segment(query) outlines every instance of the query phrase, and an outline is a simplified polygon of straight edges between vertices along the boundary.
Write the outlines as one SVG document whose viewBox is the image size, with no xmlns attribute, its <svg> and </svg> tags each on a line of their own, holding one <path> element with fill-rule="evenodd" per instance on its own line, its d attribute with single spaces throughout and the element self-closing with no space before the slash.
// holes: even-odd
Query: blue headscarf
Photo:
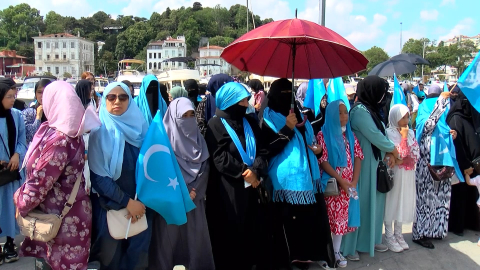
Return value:
<svg viewBox="0 0 480 270">
<path fill-rule="evenodd" d="M 233 141 L 237 148 L 241 156 L 244 163 L 248 166 L 252 166 L 256 156 L 256 143 L 254 135 L 250 125 L 244 116 L 243 118 L 243 125 L 246 143 L 246 151 L 244 150 L 242 145 L 236 133 L 230 126 L 224 118 L 220 118 L 223 124 Z M 218 91 L 216 97 L 216 105 L 219 110 L 225 110 L 234 105 L 238 103 L 245 98 L 250 98 L 250 93 L 240 84 L 235 82 L 231 82 L 222 86 Z"/>
<path fill-rule="evenodd" d="M 124 83 L 118 82 L 113 82 L 108 85 L 103 93 L 100 108 L 99 115 L 102 125 L 99 129 L 91 132 L 89 139 L 89 153 L 88 157 L 90 170 L 96 174 L 103 177 L 109 177 L 116 181 L 121 175 L 125 142 L 126 142 L 136 147 L 140 148 L 148 130 L 148 126 L 141 112 L 131 96 L 130 89 Z M 108 112 L 106 106 L 106 97 L 113 88 L 119 86 L 129 95 L 129 102 L 127 110 L 120 116 L 113 115 Z"/>
<path fill-rule="evenodd" d="M 328 162 L 334 170 L 338 167 L 347 167 L 347 161 L 346 148 L 343 137 L 342 129 L 340 122 L 339 108 L 340 104 L 345 104 L 341 99 L 328 104 L 325 115 L 325 123 L 321 130 L 323 134 L 328 153 Z M 354 157 L 354 144 L 355 146 L 354 136 L 350 125 L 350 121 L 348 121 L 346 127 L 346 137 L 350 146 L 350 150 L 352 165 L 353 167 Z M 325 189 L 328 179 L 333 177 L 324 172 L 322 176 L 322 190 Z"/>
<path fill-rule="evenodd" d="M 215 74 L 217 75 L 213 75 L 209 81 L 206 90 L 211 93 L 210 94 L 206 96 L 205 119 L 207 122 L 213 117 L 214 117 L 216 109 L 215 99 L 216 93 L 224 84 L 231 82 L 233 82 L 233 78 L 226 74 Z"/>
<path fill-rule="evenodd" d="M 144 77 L 141 85 L 139 95 L 135 97 L 135 101 L 149 126 L 151 124 L 155 115 L 151 115 L 150 107 L 147 99 L 146 92 L 148 87 L 152 81 L 156 81 L 158 85 L 158 109 L 161 113 L 162 119 L 165 114 L 167 109 L 167 105 L 163 99 L 160 90 L 160 84 L 156 76 L 151 74 Z"/>
<path fill-rule="evenodd" d="M 457 176 L 461 182 L 464 182 L 463 172 L 460 169 L 456 157 L 456 152 L 453 140 L 450 134 L 451 128 L 447 125 L 446 120 L 449 109 L 447 108 L 440 117 L 431 136 L 430 153 L 430 164 L 433 166 L 445 166 L 454 167 Z M 428 98 L 419 105 L 416 121 L 417 124 L 416 129 L 416 138 L 419 143 L 421 140 L 426 121 L 430 118 L 431 113 L 432 113 L 439 98 Z M 440 87 L 437 88 L 441 91 Z"/>
</svg>

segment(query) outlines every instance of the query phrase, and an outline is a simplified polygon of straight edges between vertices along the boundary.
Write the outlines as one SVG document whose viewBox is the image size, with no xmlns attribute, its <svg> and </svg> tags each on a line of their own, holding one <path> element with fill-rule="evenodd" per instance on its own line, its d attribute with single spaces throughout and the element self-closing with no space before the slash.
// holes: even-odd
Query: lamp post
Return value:
<svg viewBox="0 0 480 270">
<path fill-rule="evenodd" d="M 425 58 L 425 46 L 426 42 L 424 40 L 423 43 L 423 53 L 422 57 Z M 422 71 L 421 69 L 422 76 L 421 80 L 423 81 L 424 70 L 424 66 L 422 63 Z"/>
<path fill-rule="evenodd" d="M 326 4 L 326 0 L 319 0 L 319 24 L 323 26 L 325 26 L 325 14 Z"/>
<path fill-rule="evenodd" d="M 402 52 L 402 36 L 403 26 L 401 21 L 400 23 L 401 30 L 400 35 L 400 55 Z"/>
</svg>

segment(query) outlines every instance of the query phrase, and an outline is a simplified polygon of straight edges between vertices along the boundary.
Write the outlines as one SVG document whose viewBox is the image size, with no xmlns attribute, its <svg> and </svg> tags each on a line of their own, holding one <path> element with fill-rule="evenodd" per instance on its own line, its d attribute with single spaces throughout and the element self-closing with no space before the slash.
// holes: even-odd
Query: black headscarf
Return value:
<svg viewBox="0 0 480 270">
<path fill-rule="evenodd" d="M 131 92 L 132 97 L 134 97 L 134 87 L 132 83 L 128 80 L 123 80 L 122 83 L 126 84 L 129 88 Z"/>
<path fill-rule="evenodd" d="M 77 84 L 76 85 L 75 90 L 82 103 L 82 104 L 85 108 L 91 101 L 91 82 L 88 80 L 79 80 Z"/>
<path fill-rule="evenodd" d="M 277 80 L 273 82 L 268 93 L 268 107 L 274 111 L 280 113 L 285 116 L 287 116 L 290 114 L 291 106 L 292 92 L 286 93 L 282 93 L 282 91 L 291 91 L 292 87 L 292 82 L 285 78 Z M 294 103 L 294 110 L 297 117 L 297 121 L 300 123 L 303 122 L 303 119 L 295 101 Z"/>
<path fill-rule="evenodd" d="M 36 99 L 36 95 L 39 88 L 44 88 L 53 81 L 50 80 L 48 79 L 43 79 L 39 81 L 35 84 L 34 92 L 35 96 L 35 101 Z M 47 119 L 45 115 L 45 113 L 43 113 L 41 119 L 41 123 L 42 123 L 48 120 Z M 37 101 L 34 108 L 37 109 L 41 104 Z"/>
<path fill-rule="evenodd" d="M 229 82 L 233 82 L 233 78 L 230 76 L 226 74 L 215 74 L 217 75 L 213 75 L 209 81 L 207 87 L 207 91 L 209 91 L 212 96 L 215 97 L 216 92 L 225 84 Z"/>
<path fill-rule="evenodd" d="M 253 79 L 249 81 L 248 84 L 249 87 L 252 88 L 255 93 L 258 93 L 258 91 L 263 90 L 264 90 L 264 87 L 261 81 L 257 79 Z"/>
<path fill-rule="evenodd" d="M 206 89 L 207 85 L 205 84 L 199 84 L 199 95 L 205 95 L 206 93 Z"/>
<path fill-rule="evenodd" d="M 11 109 L 5 109 L 2 102 L 5 97 L 7 93 L 15 84 L 13 80 L 9 78 L 0 80 L 0 118 L 6 118 L 6 122 L 8 135 L 8 142 L 2 142 L 8 144 L 8 148 L 10 153 L 11 158 L 15 152 L 16 147 L 16 128 L 14 119 L 12 114 Z"/>
<path fill-rule="evenodd" d="M 385 135 L 385 128 L 382 122 L 382 117 L 381 112 L 382 106 L 381 101 L 384 99 L 389 87 L 388 82 L 381 78 L 375 75 L 368 76 L 357 84 L 357 88 L 358 102 L 362 104 L 366 107 L 370 114 L 377 128 Z M 381 160 L 381 151 L 373 144 L 371 144 L 374 155 L 377 160 Z"/>
<path fill-rule="evenodd" d="M 168 107 L 170 103 L 166 85 L 160 83 L 160 92 L 163 99 L 167 105 Z"/>
<path fill-rule="evenodd" d="M 480 113 L 472 106 L 470 102 L 466 97 L 463 92 L 460 91 L 457 97 L 456 101 L 451 107 L 448 114 L 446 120 L 448 124 L 452 120 L 453 116 L 458 115 L 466 119 L 471 123 L 474 128 L 475 132 L 480 135 Z"/>
<path fill-rule="evenodd" d="M 187 89 L 188 95 L 188 97 L 194 105 L 196 109 L 196 106 L 197 108 L 199 101 L 198 103 L 199 87 L 197 81 L 193 79 L 189 79 L 184 82 L 184 87 L 186 91 Z"/>
<path fill-rule="evenodd" d="M 159 107 L 159 92 L 158 94 L 159 82 L 156 80 L 151 80 L 145 92 L 150 111 L 152 116 L 155 115 Z"/>
</svg>

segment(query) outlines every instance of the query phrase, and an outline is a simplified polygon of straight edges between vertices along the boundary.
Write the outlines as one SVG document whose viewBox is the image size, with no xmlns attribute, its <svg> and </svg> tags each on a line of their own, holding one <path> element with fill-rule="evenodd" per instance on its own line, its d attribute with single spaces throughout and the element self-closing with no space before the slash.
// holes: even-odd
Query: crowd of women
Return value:
<svg viewBox="0 0 480 270">
<path fill-rule="evenodd" d="M 81 179 L 75 202 L 63 218 L 61 228 L 53 240 L 42 242 L 26 236 L 20 248 L 20 255 L 37 258 L 53 269 L 86 269 L 89 262 L 98 262 L 102 269 L 172 269 L 176 264 L 191 269 L 290 269 L 294 265 L 302 269 L 314 262 L 324 269 L 347 267 L 347 259 L 360 260 L 359 252 L 374 256 L 374 252 L 400 252 L 409 248 L 402 233 L 402 224 L 413 222 L 413 242 L 427 248 L 434 248 L 432 240 L 445 238 L 449 229 L 459 235 L 466 229 L 480 230 L 477 188 L 469 185 L 480 185 L 477 159 L 480 155 L 480 115 L 460 91 L 455 97 L 433 85 L 416 112 L 416 126 L 412 127 L 412 109 L 403 105 L 388 106 L 388 82 L 376 76 L 368 76 L 357 85 L 355 102 L 349 112 L 344 101 L 322 102 L 322 122 L 302 105 L 307 85 L 300 86 L 295 104 L 291 107 L 292 83 L 285 78 L 275 81 L 266 95 L 260 81 L 250 80 L 248 89 L 225 74 L 214 75 L 204 90 L 193 80 L 185 81 L 185 88 L 178 87 L 169 91 L 152 75 L 147 75 L 142 82 L 139 96 L 134 98 L 130 82 L 115 82 L 108 85 L 100 98 L 93 91 L 93 74 L 85 73 L 75 88 L 65 82 L 40 80 L 35 87 L 36 104 L 21 112 L 13 108 L 17 85 L 10 79 L 0 79 L 0 162 L 2 175 L 15 174 L 12 181 L 0 182 L 0 227 L 7 240 L 1 252 L 0 263 L 19 260 L 13 239 L 19 232 L 16 216 L 26 217 L 33 209 L 52 214 L 60 214 L 75 187 L 76 180 Z M 187 224 L 170 226 L 163 217 L 136 198 L 136 162 L 149 127 L 157 114 L 161 114 L 164 126 L 195 209 L 187 213 Z M 119 241 L 110 235 L 107 211 L 125 209 L 133 223 L 146 219 L 149 228 L 134 236 Z M 389 191 L 377 187 L 379 182 L 391 180 L 381 176 L 388 166 L 394 171 Z M 451 171 L 452 175 L 438 179 L 438 172 Z M 310 114 L 314 127 L 302 114 Z"/>
</svg>

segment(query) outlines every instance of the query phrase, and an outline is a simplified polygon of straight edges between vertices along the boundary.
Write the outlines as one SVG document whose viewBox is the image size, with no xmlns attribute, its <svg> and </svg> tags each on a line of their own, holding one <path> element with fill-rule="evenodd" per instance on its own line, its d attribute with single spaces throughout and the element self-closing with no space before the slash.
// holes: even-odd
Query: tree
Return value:
<svg viewBox="0 0 480 270">
<path fill-rule="evenodd" d="M 34 53 L 34 48 L 33 43 L 22 43 L 16 47 L 17 54 L 21 56 L 27 57 L 27 63 L 34 63 L 35 54 Z"/>
<path fill-rule="evenodd" d="M 388 60 L 389 58 L 388 54 L 381 48 L 377 47 L 378 46 L 373 46 L 373 47 L 363 52 L 364 56 L 368 59 L 369 63 L 367 65 L 367 69 L 365 73 L 367 73 L 372 70 L 375 66 L 383 62 Z M 366 75 L 363 72 L 362 75 Z"/>
<path fill-rule="evenodd" d="M 204 9 L 202 8 L 202 4 L 199 2 L 194 2 L 193 5 L 193 9 L 191 10 L 196 11 Z"/>
<path fill-rule="evenodd" d="M 209 43 L 210 45 L 214 45 L 222 47 L 226 47 L 227 46 L 234 41 L 234 39 L 229 37 L 217 36 L 209 39 Z"/>
<path fill-rule="evenodd" d="M 117 67 L 117 62 L 114 58 L 114 54 L 112 52 L 108 51 L 107 51 L 102 48 L 102 50 L 103 54 L 99 57 L 98 65 L 96 71 L 97 74 L 103 74 L 106 76 L 116 71 Z"/>
<path fill-rule="evenodd" d="M 149 24 L 145 22 L 136 23 L 125 31 L 119 34 L 117 38 L 117 44 L 115 52 L 117 59 L 134 58 L 154 37 L 153 36 L 154 32 L 151 28 Z"/>
<path fill-rule="evenodd" d="M 61 33 L 65 32 L 64 18 L 59 14 L 53 11 L 49 11 L 45 17 L 45 25 L 46 27 L 45 34 L 50 34 Z"/>
<path fill-rule="evenodd" d="M 44 31 L 44 26 L 39 10 L 32 8 L 27 3 L 23 3 L 15 6 L 11 6 L 0 11 L 0 28 L 6 35 L 6 42 L 9 48 L 14 49 L 20 41 L 31 42 L 30 38 L 33 36 L 37 36 L 39 31 Z"/>
<path fill-rule="evenodd" d="M 197 23 L 193 17 L 191 17 L 185 21 L 182 22 L 179 26 L 178 33 L 182 33 L 185 35 L 187 46 L 187 50 L 190 55 L 193 50 L 193 49 L 198 47 L 198 43 L 200 39 L 199 27 Z"/>
<path fill-rule="evenodd" d="M 64 78 L 72 78 L 72 74 L 68 73 L 69 72 L 64 72 L 63 75 Z"/>
</svg>

